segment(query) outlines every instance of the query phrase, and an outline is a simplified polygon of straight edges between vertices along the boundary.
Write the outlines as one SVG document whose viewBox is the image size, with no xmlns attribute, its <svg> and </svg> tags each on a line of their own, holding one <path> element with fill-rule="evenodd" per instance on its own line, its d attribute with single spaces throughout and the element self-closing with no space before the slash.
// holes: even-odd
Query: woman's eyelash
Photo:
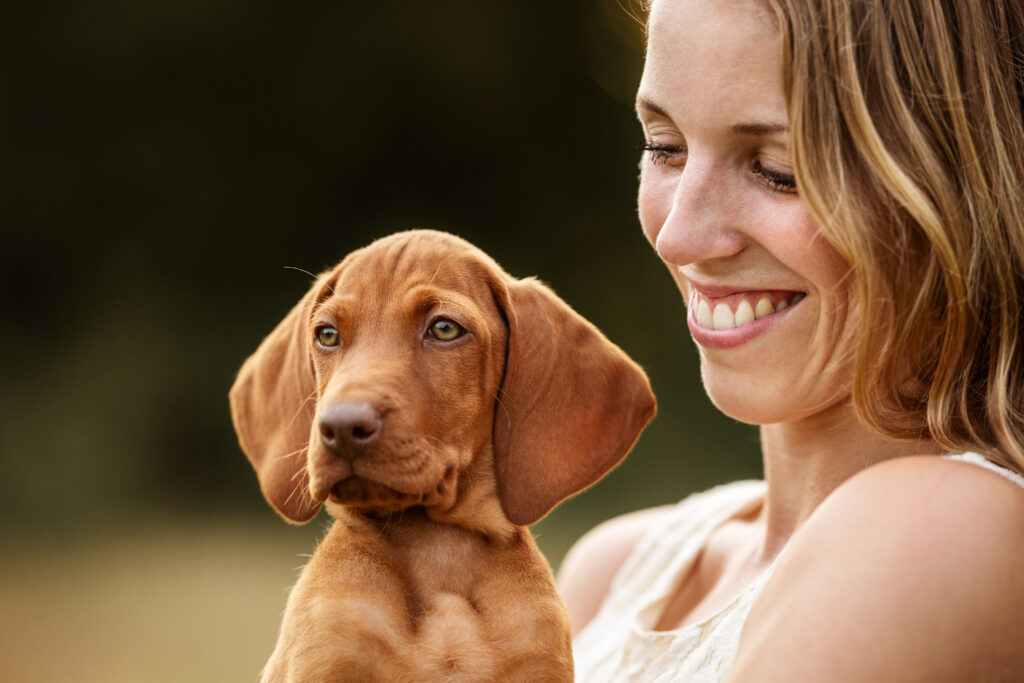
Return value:
<svg viewBox="0 0 1024 683">
<path fill-rule="evenodd" d="M 656 164 L 664 164 L 673 156 L 685 151 L 684 148 L 678 145 L 671 145 L 647 142 L 642 145 L 642 150 L 649 153 L 651 161 Z"/>
<path fill-rule="evenodd" d="M 781 173 L 767 168 L 760 162 L 755 161 L 753 171 L 765 181 L 769 189 L 774 191 L 786 193 L 795 193 L 797 189 L 795 177 L 793 175 Z"/>
<path fill-rule="evenodd" d="M 797 191 L 796 181 L 793 175 L 783 173 L 767 168 L 759 161 L 755 161 L 753 165 L 753 172 L 762 179 L 770 190 L 783 193 L 793 193 Z M 648 153 L 653 164 L 664 164 L 677 155 L 684 154 L 686 150 L 683 146 L 649 142 L 645 142 L 641 147 L 643 151 Z"/>
</svg>

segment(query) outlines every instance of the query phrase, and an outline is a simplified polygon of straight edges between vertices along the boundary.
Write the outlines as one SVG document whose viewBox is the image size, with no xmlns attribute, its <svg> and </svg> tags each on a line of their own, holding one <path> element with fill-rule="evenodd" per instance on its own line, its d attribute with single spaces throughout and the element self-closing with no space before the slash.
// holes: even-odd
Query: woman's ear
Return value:
<svg viewBox="0 0 1024 683">
<path fill-rule="evenodd" d="M 256 471 L 265 499 L 287 520 L 296 524 L 308 521 L 320 510 L 320 505 L 311 499 L 308 491 L 307 452 L 316 404 L 315 378 L 309 353 L 309 322 L 316 295 L 323 285 L 320 280 L 263 341 L 255 352 L 244 363 L 229 394 L 233 422 L 241 446 Z"/>
<path fill-rule="evenodd" d="M 501 504 L 509 521 L 522 525 L 535 523 L 565 498 L 590 486 L 623 459 L 655 412 L 655 400 L 645 373 L 621 350 L 544 285 L 533 279 L 517 280 L 509 279 L 504 287 L 496 287 L 496 297 L 505 314 L 509 330 L 507 361 L 495 416 L 494 438 L 496 475 Z"/>
</svg>

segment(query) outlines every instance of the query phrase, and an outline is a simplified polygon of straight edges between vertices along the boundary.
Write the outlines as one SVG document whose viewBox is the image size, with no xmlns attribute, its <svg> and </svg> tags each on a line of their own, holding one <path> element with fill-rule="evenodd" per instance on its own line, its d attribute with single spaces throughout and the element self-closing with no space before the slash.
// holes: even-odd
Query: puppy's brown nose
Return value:
<svg viewBox="0 0 1024 683">
<path fill-rule="evenodd" d="M 376 436 L 382 425 L 382 418 L 373 406 L 365 402 L 346 402 L 327 406 L 319 413 L 318 422 L 322 441 L 334 454 L 349 460 L 359 457 L 362 451 Z"/>
</svg>

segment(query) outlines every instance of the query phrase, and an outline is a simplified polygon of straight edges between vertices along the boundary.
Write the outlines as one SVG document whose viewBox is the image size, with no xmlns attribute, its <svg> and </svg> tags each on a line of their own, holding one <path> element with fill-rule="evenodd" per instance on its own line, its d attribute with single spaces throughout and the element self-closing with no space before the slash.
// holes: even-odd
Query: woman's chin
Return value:
<svg viewBox="0 0 1024 683">
<path fill-rule="evenodd" d="M 702 378 L 705 390 L 713 405 L 725 415 L 740 422 L 753 425 L 763 425 L 798 421 L 826 411 L 845 399 L 847 395 L 816 396 L 805 388 L 789 386 L 760 385 L 752 388 L 750 381 L 734 381 L 706 372 L 702 367 Z"/>
</svg>

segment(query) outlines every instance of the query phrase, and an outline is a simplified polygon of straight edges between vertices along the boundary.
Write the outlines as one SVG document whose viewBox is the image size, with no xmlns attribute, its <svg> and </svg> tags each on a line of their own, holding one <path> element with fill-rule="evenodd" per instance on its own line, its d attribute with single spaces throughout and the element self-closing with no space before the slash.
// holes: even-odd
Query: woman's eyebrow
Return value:
<svg viewBox="0 0 1024 683">
<path fill-rule="evenodd" d="M 765 136 L 777 133 L 788 132 L 788 125 L 783 123 L 749 122 L 732 124 L 728 129 L 731 134 L 749 136 Z M 648 111 L 666 118 L 671 118 L 665 109 L 650 99 L 644 98 L 637 98 L 636 105 L 637 111 Z"/>
<path fill-rule="evenodd" d="M 730 133 L 749 136 L 763 136 L 788 131 L 788 124 L 770 123 L 750 122 L 752 123 L 741 123 L 735 124 L 729 127 Z"/>
<path fill-rule="evenodd" d="M 651 100 L 644 98 L 638 98 L 636 102 L 636 111 L 644 110 L 652 112 L 666 118 L 670 118 L 667 112 L 660 106 Z"/>
</svg>

